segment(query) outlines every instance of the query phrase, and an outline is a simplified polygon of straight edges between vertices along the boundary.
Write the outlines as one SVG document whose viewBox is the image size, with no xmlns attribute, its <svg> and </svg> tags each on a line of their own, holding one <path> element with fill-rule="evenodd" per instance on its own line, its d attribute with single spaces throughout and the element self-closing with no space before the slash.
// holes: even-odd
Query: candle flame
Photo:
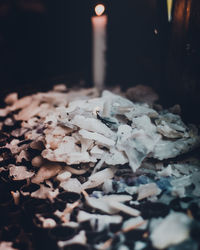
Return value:
<svg viewBox="0 0 200 250">
<path fill-rule="evenodd" d="M 105 6 L 102 4 L 98 4 L 97 6 L 96 4 L 95 11 L 95 12 L 97 16 L 101 16 L 104 12 L 105 10 Z"/>
</svg>

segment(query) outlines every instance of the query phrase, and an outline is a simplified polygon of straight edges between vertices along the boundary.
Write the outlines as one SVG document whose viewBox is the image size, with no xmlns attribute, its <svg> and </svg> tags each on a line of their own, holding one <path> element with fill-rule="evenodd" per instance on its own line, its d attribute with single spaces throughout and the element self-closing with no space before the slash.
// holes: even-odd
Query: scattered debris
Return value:
<svg viewBox="0 0 200 250">
<path fill-rule="evenodd" d="M 176 249 L 185 244 L 199 248 L 199 241 L 192 231 L 195 225 L 197 232 L 200 227 L 199 221 L 200 215 L 200 161 L 195 157 L 191 157 L 193 150 L 200 145 L 200 137 L 197 127 L 193 125 L 188 126 L 181 120 L 179 106 L 174 107 L 169 111 L 153 103 L 159 98 L 151 89 L 139 86 L 128 90 L 126 94 L 131 100 L 109 91 L 104 91 L 100 97 L 95 89 L 84 89 L 76 91 L 68 89 L 61 84 L 54 87 L 52 91 L 44 93 L 38 93 L 18 99 L 18 95 L 14 93 L 7 96 L 5 100 L 7 105 L 4 109 L 0 109 L 0 153 L 0 210 L 4 213 L 0 217 L 2 225 L 0 234 L 1 240 L 0 249 L 17 249 L 21 241 L 24 249 L 34 249 L 25 246 L 24 239 L 31 244 L 33 240 L 25 228 L 20 226 L 26 219 L 28 224 L 36 226 L 33 221 L 36 217 L 39 222 L 39 233 L 34 229 L 34 238 L 38 238 L 38 244 L 43 243 L 43 249 L 49 248 L 50 231 L 56 229 L 58 234 L 53 241 L 56 249 L 90 249 L 91 245 L 95 249 L 116 249 L 125 250 L 132 249 L 136 250 L 143 249 Z M 11 242 L 6 242 L 10 227 L 16 226 L 16 219 L 20 228 Z M 64 227 L 68 232 L 67 236 L 61 231 Z"/>
</svg>

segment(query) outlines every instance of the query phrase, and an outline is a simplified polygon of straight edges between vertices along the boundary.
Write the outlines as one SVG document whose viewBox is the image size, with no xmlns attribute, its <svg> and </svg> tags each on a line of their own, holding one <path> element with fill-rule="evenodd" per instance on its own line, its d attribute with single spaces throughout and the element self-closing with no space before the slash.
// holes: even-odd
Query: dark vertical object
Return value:
<svg viewBox="0 0 200 250">
<path fill-rule="evenodd" d="M 169 104 L 181 103 L 183 114 L 187 120 L 192 121 L 197 121 L 198 117 L 197 113 L 197 108 L 200 103 L 199 97 L 200 91 L 200 82 L 199 78 L 200 76 L 198 67 L 200 59 L 200 41 L 199 37 L 200 25 L 199 19 L 200 9 L 200 2 L 197 0 L 176 0 L 174 2 L 172 23 L 170 24 L 169 43 L 166 71 L 165 73 L 166 75 L 165 92 L 167 97 L 165 101 Z"/>
</svg>

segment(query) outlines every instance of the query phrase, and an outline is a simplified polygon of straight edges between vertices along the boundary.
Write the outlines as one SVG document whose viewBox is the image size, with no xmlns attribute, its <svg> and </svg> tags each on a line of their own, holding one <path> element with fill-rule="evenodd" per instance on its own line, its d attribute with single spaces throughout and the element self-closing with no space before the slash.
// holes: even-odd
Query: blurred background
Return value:
<svg viewBox="0 0 200 250">
<path fill-rule="evenodd" d="M 107 86 L 120 85 L 124 89 L 141 84 L 152 87 L 160 96 L 159 102 L 166 108 L 178 103 L 182 105 L 183 115 L 188 122 L 200 122 L 200 117 L 198 111 L 200 104 L 200 26 L 200 0 L 173 0 L 172 20 L 168 23 L 167 6 L 167 0 L 107 0 L 102 2 L 106 5 L 108 17 L 107 66 L 107 77 L 106 82 Z M 2 101 L 4 95 L 12 90 L 24 94 L 39 90 L 45 90 L 55 83 L 65 83 L 69 86 L 92 86 L 91 74 L 92 43 L 91 14 L 93 6 L 101 1 L 91 0 L 0 0 L 0 97 Z"/>
</svg>

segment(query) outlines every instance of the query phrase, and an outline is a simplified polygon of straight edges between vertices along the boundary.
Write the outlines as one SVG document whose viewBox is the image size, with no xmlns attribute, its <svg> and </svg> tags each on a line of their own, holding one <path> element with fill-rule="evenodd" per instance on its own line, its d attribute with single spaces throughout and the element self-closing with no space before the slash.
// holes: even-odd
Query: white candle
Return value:
<svg viewBox="0 0 200 250">
<path fill-rule="evenodd" d="M 105 9 L 104 5 L 100 4 L 98 4 L 95 8 L 95 10 L 96 16 L 93 16 L 92 19 L 93 40 L 93 79 L 94 85 L 97 89 L 101 90 L 103 89 L 106 75 L 106 38 L 107 18 L 108 20 L 107 15 L 103 14 L 105 10 Z"/>
<path fill-rule="evenodd" d="M 172 18 L 172 12 L 173 0 L 167 0 L 167 5 L 168 17 L 168 21 L 171 22 Z"/>
</svg>

